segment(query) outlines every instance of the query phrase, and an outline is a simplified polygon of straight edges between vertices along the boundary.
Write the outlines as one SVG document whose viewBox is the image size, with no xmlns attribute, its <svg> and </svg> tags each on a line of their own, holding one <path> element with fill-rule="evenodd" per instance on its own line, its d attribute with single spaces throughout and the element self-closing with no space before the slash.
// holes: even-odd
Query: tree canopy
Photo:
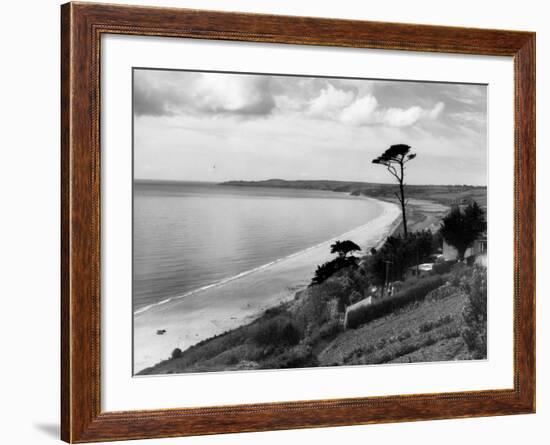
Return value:
<svg viewBox="0 0 550 445">
<path fill-rule="evenodd" d="M 361 250 L 357 244 L 350 240 L 338 241 L 329 246 L 331 247 L 331 253 L 337 253 L 337 257 L 321 265 L 318 265 L 313 278 L 311 284 L 320 284 L 340 270 L 349 267 L 356 267 L 359 261 L 358 257 L 348 254 L 352 252 Z"/>
<path fill-rule="evenodd" d="M 406 272 L 407 268 L 423 262 L 427 261 L 434 248 L 434 235 L 428 230 L 424 230 L 410 233 L 407 237 L 399 235 L 393 236 L 389 236 L 383 246 L 379 249 L 372 252 L 368 259 L 368 267 L 374 283 L 381 284 L 387 280 L 390 281 L 401 280 Z M 389 273 L 389 277 L 386 277 L 386 263 L 390 262 Z"/>
<path fill-rule="evenodd" d="M 466 251 L 482 233 L 486 231 L 487 223 L 486 225 L 485 213 L 478 203 L 474 201 L 462 210 L 459 206 L 454 206 L 448 214 L 443 219 L 441 225 L 440 232 L 445 241 L 457 249 L 459 259 L 463 260 Z"/>
<path fill-rule="evenodd" d="M 395 194 L 401 205 L 403 222 L 403 228 L 404 236 L 407 237 L 408 233 L 406 213 L 405 186 L 404 180 L 405 174 L 405 164 L 417 157 L 415 153 L 410 153 L 411 147 L 405 144 L 397 144 L 391 146 L 379 156 L 371 161 L 373 162 L 371 163 L 385 166 L 389 173 L 397 179 L 399 186 L 399 193 Z"/>
<path fill-rule="evenodd" d="M 412 160 L 416 157 L 416 153 L 410 153 L 411 146 L 404 144 L 396 144 L 391 146 L 383 153 L 378 157 L 373 160 L 372 163 L 377 164 L 381 164 L 387 166 L 391 165 L 393 163 L 400 163 L 404 161 Z M 397 172 L 390 171 L 395 177 Z"/>
<path fill-rule="evenodd" d="M 361 249 L 357 244 L 350 240 L 341 241 L 337 240 L 334 244 L 331 245 L 331 253 L 337 253 L 341 257 L 346 257 L 348 253 L 356 251 L 360 251 Z"/>
</svg>

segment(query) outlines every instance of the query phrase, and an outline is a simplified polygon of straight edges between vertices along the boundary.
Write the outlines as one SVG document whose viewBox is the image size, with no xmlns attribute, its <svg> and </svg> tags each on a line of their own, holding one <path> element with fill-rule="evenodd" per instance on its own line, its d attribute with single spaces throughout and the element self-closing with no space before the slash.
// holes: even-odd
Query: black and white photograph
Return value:
<svg viewBox="0 0 550 445">
<path fill-rule="evenodd" d="M 487 85 L 481 84 L 249 73 L 133 68 L 133 245 L 132 260 L 133 371 L 136 376 L 343 366 L 358 366 L 479 360 L 487 360 Z"/>
</svg>

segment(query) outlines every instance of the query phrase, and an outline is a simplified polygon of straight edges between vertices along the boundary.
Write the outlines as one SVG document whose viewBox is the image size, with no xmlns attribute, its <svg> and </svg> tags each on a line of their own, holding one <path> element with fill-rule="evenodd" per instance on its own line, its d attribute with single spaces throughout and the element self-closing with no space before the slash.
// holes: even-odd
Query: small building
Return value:
<svg viewBox="0 0 550 445">
<path fill-rule="evenodd" d="M 487 267 L 487 253 L 483 253 L 475 257 L 475 264 Z"/>
<path fill-rule="evenodd" d="M 487 237 L 486 233 L 475 240 L 472 246 L 467 249 L 463 258 L 467 259 L 470 257 L 476 257 L 480 255 L 486 254 L 487 250 Z M 443 239 L 443 258 L 447 261 L 458 260 L 458 253 L 457 249 L 453 246 L 449 244 Z"/>
<path fill-rule="evenodd" d="M 435 263 L 424 263 L 418 265 L 412 266 L 407 269 L 407 278 L 414 278 L 412 277 L 420 278 L 431 274 L 433 270 L 434 264 Z"/>
<path fill-rule="evenodd" d="M 349 314 L 355 311 L 371 305 L 373 301 L 372 297 L 368 297 L 355 303 L 347 307 L 346 308 L 344 318 L 344 328 L 346 328 L 347 330 L 348 324 L 348 318 Z"/>
</svg>

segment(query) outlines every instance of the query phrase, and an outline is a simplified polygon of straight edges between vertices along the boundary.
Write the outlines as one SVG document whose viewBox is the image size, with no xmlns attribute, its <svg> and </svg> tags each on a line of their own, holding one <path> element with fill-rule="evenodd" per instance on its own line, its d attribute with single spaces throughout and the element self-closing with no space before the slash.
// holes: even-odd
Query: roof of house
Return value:
<svg viewBox="0 0 550 445">
<path fill-rule="evenodd" d="M 434 263 L 425 263 L 417 265 L 409 267 L 409 270 L 416 270 L 418 267 L 418 270 L 423 271 L 429 271 L 433 270 Z"/>
</svg>

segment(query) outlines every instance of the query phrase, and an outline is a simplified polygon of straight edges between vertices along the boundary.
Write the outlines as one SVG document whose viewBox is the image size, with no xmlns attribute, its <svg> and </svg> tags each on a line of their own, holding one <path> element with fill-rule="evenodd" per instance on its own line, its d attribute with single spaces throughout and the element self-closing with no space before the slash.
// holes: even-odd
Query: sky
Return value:
<svg viewBox="0 0 550 445">
<path fill-rule="evenodd" d="M 408 144 L 418 156 L 406 166 L 406 184 L 455 184 L 486 185 L 487 169 L 487 88 L 483 85 L 356 79 L 135 69 L 134 77 L 134 170 L 136 179 L 178 180 L 220 182 L 230 180 L 298 179 L 309 180 L 322 179 L 390 183 L 394 180 L 383 166 L 372 164 L 372 160 L 394 144 Z"/>
</svg>

